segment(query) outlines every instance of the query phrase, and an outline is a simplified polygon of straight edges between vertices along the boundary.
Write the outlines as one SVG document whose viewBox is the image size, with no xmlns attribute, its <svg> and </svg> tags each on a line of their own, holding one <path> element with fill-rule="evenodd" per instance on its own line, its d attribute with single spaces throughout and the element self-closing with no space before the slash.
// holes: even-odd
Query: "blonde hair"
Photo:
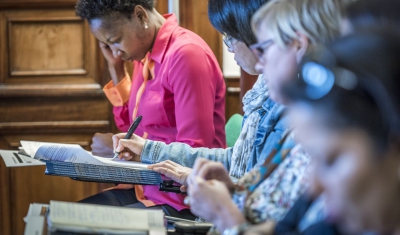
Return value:
<svg viewBox="0 0 400 235">
<path fill-rule="evenodd" d="M 311 44 L 325 43 L 332 40 L 340 35 L 341 5 L 343 0 L 274 0 L 262 6 L 253 16 L 252 21 L 252 26 L 253 32 L 257 35 L 262 23 L 266 20 L 268 21 L 263 26 L 268 28 L 267 30 L 272 33 L 272 39 L 281 46 L 284 47 L 293 41 L 300 38 L 297 33 L 302 33 L 308 38 Z"/>
</svg>

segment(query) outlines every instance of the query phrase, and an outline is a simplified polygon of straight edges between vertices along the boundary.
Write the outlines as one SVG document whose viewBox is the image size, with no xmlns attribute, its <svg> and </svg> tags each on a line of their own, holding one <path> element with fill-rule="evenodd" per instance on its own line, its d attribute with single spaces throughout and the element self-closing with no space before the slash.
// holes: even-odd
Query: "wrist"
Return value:
<svg viewBox="0 0 400 235">
<path fill-rule="evenodd" d="M 138 155 L 141 156 L 143 152 L 144 146 L 146 142 L 146 139 L 139 137 L 139 139 L 138 137 L 136 141 L 137 147 Z"/>
<path fill-rule="evenodd" d="M 127 76 L 127 72 L 124 63 L 120 64 L 109 64 L 109 66 L 108 67 L 111 78 L 114 84 L 115 85 L 116 85 L 123 79 Z"/>
<path fill-rule="evenodd" d="M 229 228 L 245 223 L 246 221 L 244 217 L 236 205 L 230 200 L 228 205 L 222 205 L 219 209 L 220 212 L 217 216 L 214 223 L 215 223 L 218 230 L 222 232 L 223 231 Z"/>
</svg>

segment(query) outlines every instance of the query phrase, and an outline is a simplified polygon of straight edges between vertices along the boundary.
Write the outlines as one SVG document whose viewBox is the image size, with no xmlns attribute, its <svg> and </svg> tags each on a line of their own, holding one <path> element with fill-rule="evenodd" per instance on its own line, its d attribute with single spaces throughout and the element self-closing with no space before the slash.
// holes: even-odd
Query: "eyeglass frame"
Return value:
<svg viewBox="0 0 400 235">
<path fill-rule="evenodd" d="M 239 40 L 236 39 L 231 36 L 227 35 L 224 35 L 223 37 L 223 41 L 225 45 L 226 45 L 228 49 L 233 49 L 233 45 L 237 43 Z"/>
<path fill-rule="evenodd" d="M 249 46 L 250 49 L 256 57 L 260 60 L 261 60 L 266 50 L 273 44 L 274 40 L 273 39 L 269 39 L 258 43 L 253 44 Z"/>
</svg>

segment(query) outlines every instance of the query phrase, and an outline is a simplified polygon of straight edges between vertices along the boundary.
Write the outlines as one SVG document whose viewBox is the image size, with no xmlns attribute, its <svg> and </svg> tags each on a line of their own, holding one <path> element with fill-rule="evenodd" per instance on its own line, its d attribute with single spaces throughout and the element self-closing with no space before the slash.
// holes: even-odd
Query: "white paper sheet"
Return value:
<svg viewBox="0 0 400 235">
<path fill-rule="evenodd" d="M 18 154 L 18 151 L 2 150 L 0 150 L 0 155 L 5 163 L 6 167 L 21 167 L 32 166 L 45 165 L 45 163 L 40 161 L 24 155 Z"/>
<path fill-rule="evenodd" d="M 55 201 L 50 201 L 50 213 L 48 221 L 51 228 L 55 229 L 59 228 L 71 231 L 76 231 L 107 232 L 111 234 L 146 234 L 150 230 L 157 230 L 165 233 L 163 214 L 162 210 L 148 210 L 128 208 L 108 206 L 103 206 L 87 204 Z"/>
</svg>

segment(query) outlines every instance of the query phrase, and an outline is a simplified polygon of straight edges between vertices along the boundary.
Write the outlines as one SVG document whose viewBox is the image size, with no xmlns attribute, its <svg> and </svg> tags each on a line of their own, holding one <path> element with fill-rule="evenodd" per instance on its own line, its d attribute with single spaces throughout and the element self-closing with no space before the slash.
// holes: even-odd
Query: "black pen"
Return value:
<svg viewBox="0 0 400 235">
<path fill-rule="evenodd" d="M 138 116 L 134 121 L 128 130 L 128 131 L 125 137 L 123 138 L 126 139 L 130 139 L 132 136 L 135 130 L 136 130 L 142 119 L 142 116 Z M 115 152 L 114 156 L 112 160 L 116 159 L 119 156 L 120 152 Z"/>
</svg>

